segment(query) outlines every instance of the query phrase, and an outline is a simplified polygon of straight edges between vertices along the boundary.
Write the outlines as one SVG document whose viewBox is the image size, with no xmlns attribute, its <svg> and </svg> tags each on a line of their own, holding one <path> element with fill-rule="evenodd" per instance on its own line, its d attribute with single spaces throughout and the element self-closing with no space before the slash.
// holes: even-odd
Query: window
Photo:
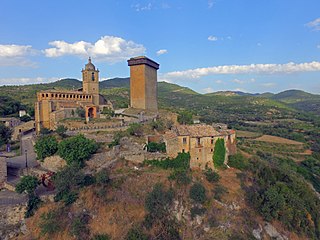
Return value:
<svg viewBox="0 0 320 240">
<path fill-rule="evenodd" d="M 213 151 L 213 149 L 211 149 L 211 154 Z"/>
<path fill-rule="evenodd" d="M 228 135 L 228 140 L 231 140 L 231 135 Z"/>
<path fill-rule="evenodd" d="M 197 138 L 197 144 L 200 145 L 201 143 L 201 139 L 199 138 Z"/>
<path fill-rule="evenodd" d="M 92 72 L 92 76 L 91 77 L 93 82 L 95 79 L 94 72 Z"/>
<path fill-rule="evenodd" d="M 46 94 L 46 97 L 48 97 L 48 94 Z"/>
<path fill-rule="evenodd" d="M 185 149 L 182 149 L 182 153 L 185 153 Z"/>
<path fill-rule="evenodd" d="M 187 138 L 185 136 L 183 139 L 183 144 L 186 144 L 187 142 Z"/>
</svg>

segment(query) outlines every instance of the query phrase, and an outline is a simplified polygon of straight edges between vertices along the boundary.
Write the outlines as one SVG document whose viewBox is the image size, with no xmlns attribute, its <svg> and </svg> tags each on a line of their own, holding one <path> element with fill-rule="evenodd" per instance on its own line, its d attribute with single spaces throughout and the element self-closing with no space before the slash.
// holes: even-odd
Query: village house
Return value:
<svg viewBox="0 0 320 240">
<path fill-rule="evenodd" d="M 190 161 L 190 167 L 194 169 L 195 168 L 205 169 L 206 166 L 214 169 L 214 162 L 213 157 L 215 144 L 218 139 L 224 139 L 225 146 L 226 150 L 226 157 L 225 162 L 227 161 L 227 157 L 236 153 L 236 136 L 234 130 L 222 129 L 224 130 L 219 129 L 217 130 L 213 127 L 209 125 L 201 124 L 196 125 L 181 125 L 173 127 L 170 131 L 166 132 L 164 136 L 164 141 L 166 145 L 167 155 L 172 158 L 176 157 L 180 153 L 184 153 L 182 152 L 190 153 L 191 158 Z"/>
</svg>

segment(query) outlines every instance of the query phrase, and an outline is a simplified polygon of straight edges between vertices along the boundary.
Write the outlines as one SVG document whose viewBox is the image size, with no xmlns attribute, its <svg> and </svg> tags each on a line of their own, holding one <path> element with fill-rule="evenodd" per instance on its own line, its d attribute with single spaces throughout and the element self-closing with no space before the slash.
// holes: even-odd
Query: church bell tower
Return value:
<svg viewBox="0 0 320 240">
<path fill-rule="evenodd" d="M 83 88 L 83 92 L 88 94 L 92 94 L 93 96 L 93 103 L 98 106 L 99 104 L 99 70 L 95 68 L 91 61 L 91 59 L 89 56 L 88 62 L 85 66 L 85 69 L 82 69 Z"/>
</svg>

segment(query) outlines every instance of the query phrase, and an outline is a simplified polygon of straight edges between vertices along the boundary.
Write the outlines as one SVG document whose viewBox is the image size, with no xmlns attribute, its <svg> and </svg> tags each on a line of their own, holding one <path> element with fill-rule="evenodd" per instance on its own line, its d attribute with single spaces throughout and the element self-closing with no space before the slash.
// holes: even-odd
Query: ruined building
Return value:
<svg viewBox="0 0 320 240">
<path fill-rule="evenodd" d="M 164 139 L 168 156 L 173 158 L 177 156 L 179 152 L 189 152 L 191 157 L 190 162 L 190 168 L 196 168 L 205 169 L 206 166 L 213 168 L 214 159 L 213 158 L 215 144 L 218 138 L 224 139 L 225 146 L 226 150 L 226 157 L 225 161 L 227 161 L 227 157 L 236 153 L 236 139 L 235 130 L 230 130 L 224 129 L 216 130 L 213 126 L 202 124 L 197 125 L 181 125 L 173 127 L 173 129 L 164 135 Z"/>
</svg>

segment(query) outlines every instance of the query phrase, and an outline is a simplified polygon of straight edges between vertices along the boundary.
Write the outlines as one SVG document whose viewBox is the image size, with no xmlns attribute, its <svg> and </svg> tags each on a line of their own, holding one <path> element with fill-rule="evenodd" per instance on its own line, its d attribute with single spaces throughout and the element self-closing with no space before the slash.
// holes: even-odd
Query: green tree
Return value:
<svg viewBox="0 0 320 240">
<path fill-rule="evenodd" d="M 139 227 L 132 227 L 128 232 L 125 238 L 125 240 L 147 240 L 149 239 L 147 235 L 143 233 L 143 230 Z"/>
<path fill-rule="evenodd" d="M 204 173 L 206 177 L 207 180 L 212 183 L 214 182 L 218 182 L 220 178 L 220 175 L 216 172 L 211 169 L 212 168 L 207 168 Z"/>
<path fill-rule="evenodd" d="M 21 117 L 20 116 L 20 120 L 24 122 L 28 122 L 31 121 L 31 117 L 29 115 L 25 115 Z"/>
<path fill-rule="evenodd" d="M 83 166 L 84 162 L 84 161 L 89 159 L 91 155 L 97 151 L 98 147 L 97 143 L 93 140 L 88 139 L 86 138 L 82 135 L 76 135 L 78 136 L 71 137 L 61 141 L 58 147 L 58 155 L 64 159 L 66 160 L 67 164 L 71 165 L 71 164 L 75 163 L 81 165 L 79 166 Z"/>
<path fill-rule="evenodd" d="M 191 199 L 198 203 L 202 203 L 203 204 L 206 200 L 206 190 L 202 184 L 200 183 L 195 183 L 191 186 L 190 190 L 189 195 Z"/>
<path fill-rule="evenodd" d="M 244 170 L 248 168 L 248 161 L 242 154 L 238 153 L 234 155 L 230 155 L 228 160 L 228 164 L 231 168 L 232 167 L 236 168 L 240 170 Z"/>
<path fill-rule="evenodd" d="M 28 193 L 29 194 L 33 194 L 35 190 L 40 183 L 40 181 L 35 176 L 31 176 L 27 175 L 29 176 L 23 176 L 17 184 L 15 190 L 19 193 L 23 193 L 24 191 Z"/>
<path fill-rule="evenodd" d="M 37 155 L 37 159 L 43 160 L 45 158 L 53 155 L 57 152 L 58 148 L 58 143 L 55 137 L 53 136 L 42 136 L 37 140 L 34 148 Z"/>
<path fill-rule="evenodd" d="M 225 146 L 224 139 L 218 139 L 215 144 L 214 152 L 213 157 L 214 166 L 218 168 L 224 165 L 225 158 L 226 154 L 226 150 Z"/>
<path fill-rule="evenodd" d="M 102 113 L 103 114 L 107 115 L 111 117 L 114 117 L 115 116 L 115 112 L 111 109 L 107 107 L 104 107 Z"/>
<path fill-rule="evenodd" d="M 78 117 L 83 118 L 85 118 L 85 110 L 82 108 L 77 108 L 76 111 L 76 115 L 77 113 Z"/>
<path fill-rule="evenodd" d="M 147 151 L 150 152 L 166 152 L 166 146 L 164 142 L 161 143 L 151 142 L 149 143 L 148 143 L 146 147 L 147 147 Z"/>
<path fill-rule="evenodd" d="M 11 138 L 12 134 L 12 130 L 4 125 L 5 124 L 0 123 L 0 146 L 9 142 Z"/>
<path fill-rule="evenodd" d="M 63 137 L 67 136 L 65 134 L 68 129 L 68 128 L 63 125 L 59 125 L 56 130 L 55 130 L 58 135 L 62 137 Z"/>
<path fill-rule="evenodd" d="M 180 124 L 192 124 L 193 122 L 192 117 L 192 113 L 188 111 L 183 111 L 179 113 L 177 120 Z"/>
</svg>

